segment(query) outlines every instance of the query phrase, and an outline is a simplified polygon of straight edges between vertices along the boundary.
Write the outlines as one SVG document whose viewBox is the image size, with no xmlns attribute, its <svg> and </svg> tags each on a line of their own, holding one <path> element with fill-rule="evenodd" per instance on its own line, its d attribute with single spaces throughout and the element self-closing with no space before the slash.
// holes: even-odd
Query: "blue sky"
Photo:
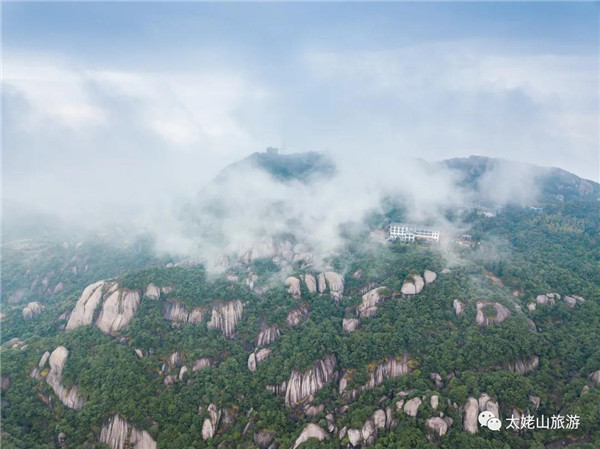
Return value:
<svg viewBox="0 0 600 449">
<path fill-rule="evenodd" d="M 598 3 L 199 3 L 11 3 L 3 3 L 4 197 L 29 203 L 77 205 L 84 197 L 106 202 L 125 196 L 158 195 L 147 179 L 163 179 L 162 191 L 172 189 L 172 194 L 195 192 L 223 166 L 270 145 L 283 146 L 285 151 L 326 150 L 339 160 L 358 165 L 367 159 L 400 166 L 406 156 L 432 160 L 480 154 L 564 168 L 586 178 L 599 180 L 598 129 Z M 112 171 L 114 182 L 100 192 L 89 187 L 101 183 L 106 171 Z"/>
</svg>

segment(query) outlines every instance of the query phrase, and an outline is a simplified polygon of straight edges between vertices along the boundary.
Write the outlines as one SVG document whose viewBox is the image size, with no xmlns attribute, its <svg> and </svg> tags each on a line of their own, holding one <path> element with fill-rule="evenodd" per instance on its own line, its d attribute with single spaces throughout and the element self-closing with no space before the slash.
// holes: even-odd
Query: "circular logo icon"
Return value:
<svg viewBox="0 0 600 449">
<path fill-rule="evenodd" d="M 490 419 L 495 417 L 491 411 L 483 411 L 478 415 L 478 420 L 481 426 L 487 426 Z"/>
<path fill-rule="evenodd" d="M 487 422 L 487 426 L 490 430 L 495 431 L 499 431 L 502 426 L 502 424 L 501 420 L 495 417 L 491 417 Z"/>
</svg>

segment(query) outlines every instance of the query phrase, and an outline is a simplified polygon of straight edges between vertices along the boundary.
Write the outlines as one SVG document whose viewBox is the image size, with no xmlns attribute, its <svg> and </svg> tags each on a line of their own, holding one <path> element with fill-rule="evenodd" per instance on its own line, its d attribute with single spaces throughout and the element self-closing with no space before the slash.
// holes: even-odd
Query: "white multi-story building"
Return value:
<svg viewBox="0 0 600 449">
<path fill-rule="evenodd" d="M 399 240 L 403 242 L 413 242 L 417 239 L 435 242 L 439 242 L 440 232 L 436 230 L 432 230 L 406 224 L 392 223 L 389 227 L 389 235 L 390 239 Z"/>
</svg>

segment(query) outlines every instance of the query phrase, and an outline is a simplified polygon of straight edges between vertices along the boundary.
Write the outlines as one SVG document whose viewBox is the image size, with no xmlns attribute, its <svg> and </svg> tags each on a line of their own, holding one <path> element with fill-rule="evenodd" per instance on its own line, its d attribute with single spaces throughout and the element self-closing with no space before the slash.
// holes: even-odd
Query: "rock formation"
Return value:
<svg viewBox="0 0 600 449">
<path fill-rule="evenodd" d="M 74 329 L 80 326 L 92 324 L 94 313 L 101 301 L 103 301 L 101 312 L 95 324 L 104 332 L 108 334 L 113 334 L 121 330 L 128 325 L 135 313 L 139 305 L 141 297 L 139 291 L 120 288 L 117 282 L 113 281 L 100 281 L 86 287 L 76 305 L 70 316 L 65 329 L 68 330 Z"/>
<path fill-rule="evenodd" d="M 274 441 L 276 436 L 275 432 L 264 430 L 262 430 L 254 434 L 254 442 L 258 447 L 260 449 L 268 449 Z"/>
<path fill-rule="evenodd" d="M 198 307 L 189 312 L 185 306 L 185 305 L 175 300 L 169 300 L 164 303 L 163 308 L 163 316 L 166 320 L 182 323 L 194 323 L 198 324 L 203 322 L 204 315 L 206 311 L 204 308 Z"/>
<path fill-rule="evenodd" d="M 596 370 L 598 371 L 593 372 L 589 377 L 592 382 L 595 386 L 600 386 L 600 370 Z"/>
<path fill-rule="evenodd" d="M 405 414 L 409 416 L 414 417 L 418 414 L 418 409 L 422 403 L 421 399 L 417 397 L 414 398 L 409 400 L 404 404 L 404 405 L 403 409 Z"/>
<path fill-rule="evenodd" d="M 428 284 L 433 283 L 436 279 L 437 278 L 437 274 L 434 272 L 430 270 L 425 270 L 424 273 L 423 277 L 426 284 Z"/>
<path fill-rule="evenodd" d="M 215 404 L 211 403 L 208 407 L 208 412 L 209 416 L 204 420 L 202 428 L 202 437 L 205 441 L 214 437 L 221 417 L 221 411 L 218 410 Z"/>
<path fill-rule="evenodd" d="M 317 292 L 317 285 L 316 278 L 311 274 L 305 274 L 303 278 L 304 282 L 309 293 L 313 294 Z"/>
<path fill-rule="evenodd" d="M 284 284 L 287 288 L 288 293 L 295 299 L 300 299 L 301 297 L 301 288 L 300 281 L 298 278 L 294 277 L 289 277 L 285 280 Z"/>
<path fill-rule="evenodd" d="M 285 402 L 286 406 L 294 406 L 310 397 L 333 379 L 336 372 L 335 370 L 337 361 L 334 355 L 329 355 L 324 358 L 316 362 L 311 369 L 303 373 L 293 370 L 287 383 Z"/>
<path fill-rule="evenodd" d="M 62 371 L 69 353 L 67 349 L 62 346 L 58 346 L 49 357 L 50 369 L 45 379 L 47 384 L 51 387 L 58 398 L 66 407 L 77 410 L 82 408 L 84 404 L 84 399 L 78 395 L 78 387 L 74 386 L 68 389 L 62 384 Z M 45 363 L 39 368 L 41 369 L 44 367 Z M 45 358 L 43 355 L 42 360 Z"/>
<path fill-rule="evenodd" d="M 343 276 L 335 272 L 328 272 L 322 273 L 324 277 L 330 292 L 331 297 L 338 303 L 342 296 L 344 288 L 344 280 Z"/>
<path fill-rule="evenodd" d="M 100 435 L 100 442 L 107 444 L 112 449 L 123 449 L 127 448 L 138 449 L 156 449 L 157 445 L 148 432 L 138 430 L 132 426 L 118 414 L 110 417 L 107 422 L 103 424 Z"/>
<path fill-rule="evenodd" d="M 504 306 L 498 303 L 493 303 L 486 301 L 477 301 L 477 305 L 476 324 L 480 326 L 487 326 L 494 323 L 501 323 L 510 316 L 510 311 Z M 486 315 L 484 308 L 487 306 L 492 306 L 495 310 L 495 316 Z"/>
<path fill-rule="evenodd" d="M 135 313 L 140 303 L 140 292 L 126 289 L 117 289 L 119 284 L 115 284 L 114 289 L 104 301 L 101 312 L 96 324 L 104 333 L 111 334 L 118 332 L 128 325 Z"/>
<path fill-rule="evenodd" d="M 271 353 L 271 349 L 264 348 L 252 353 L 251 353 L 248 359 L 248 367 L 251 372 L 256 372 L 257 366 L 259 363 L 268 358 Z"/>
<path fill-rule="evenodd" d="M 211 360 L 208 358 L 201 358 L 196 360 L 195 359 L 192 369 L 193 373 L 210 367 L 212 364 Z"/>
<path fill-rule="evenodd" d="M 242 317 L 243 313 L 243 304 L 239 299 L 217 304 L 213 307 L 212 312 L 211 319 L 208 324 L 208 328 L 213 328 L 220 329 L 222 333 L 225 337 L 231 338 L 235 332 L 236 325 Z"/>
<path fill-rule="evenodd" d="M 345 391 L 349 381 L 348 373 L 345 373 L 340 380 L 339 385 L 339 392 L 347 398 L 355 399 L 363 391 L 374 388 L 380 385 L 386 380 L 399 377 L 409 372 L 406 356 L 403 360 L 391 359 L 376 366 L 372 373 L 370 374 L 369 381 L 364 385 L 356 389 L 348 391 Z"/>
<path fill-rule="evenodd" d="M 468 398 L 464 408 L 465 412 L 464 417 L 464 430 L 472 434 L 478 433 L 478 417 L 480 412 L 486 411 L 490 411 L 496 418 L 500 418 L 499 407 L 497 403 L 491 400 L 490 396 L 485 393 L 480 396 L 479 400 L 472 397 Z"/>
<path fill-rule="evenodd" d="M 362 301 L 358 308 L 358 313 L 360 317 L 369 317 L 375 315 L 377 311 L 377 306 L 383 299 L 380 293 L 387 287 L 379 287 L 365 293 L 362 297 Z"/>
<path fill-rule="evenodd" d="M 361 432 L 361 436 L 364 446 L 369 446 L 373 445 L 377 437 L 377 430 L 372 420 L 368 418 L 363 425 Z"/>
<path fill-rule="evenodd" d="M 281 334 L 280 330 L 275 326 L 265 328 L 261 329 L 257 337 L 257 347 L 265 346 L 273 342 L 279 338 Z"/>
<path fill-rule="evenodd" d="M 456 316 L 460 316 L 463 314 L 465 306 L 464 303 L 463 303 L 457 299 L 454 299 L 453 304 L 454 311 L 456 315 Z"/>
<path fill-rule="evenodd" d="M 561 298 L 560 294 L 554 293 L 549 293 L 545 294 L 537 295 L 536 299 L 536 303 L 539 305 L 554 305 L 556 300 L 560 300 Z"/>
<path fill-rule="evenodd" d="M 28 320 L 38 315 L 43 311 L 45 307 L 35 300 L 34 302 L 29 302 L 26 307 L 22 310 L 22 315 L 23 319 Z"/>
<path fill-rule="evenodd" d="M 522 358 L 518 359 L 513 362 L 507 362 L 507 370 L 512 371 L 518 372 L 521 374 L 525 374 L 535 369 L 539 366 L 539 356 L 533 356 L 527 359 Z"/>
<path fill-rule="evenodd" d="M 426 426 L 430 429 L 434 431 L 439 437 L 444 436 L 447 432 L 448 429 L 454 421 L 448 417 L 443 418 L 441 417 L 433 417 L 426 420 Z"/>
<path fill-rule="evenodd" d="M 361 430 L 357 429 L 348 429 L 347 434 L 351 445 L 354 447 L 358 446 L 361 442 L 362 441 L 362 437 Z"/>
<path fill-rule="evenodd" d="M 287 317 L 287 324 L 291 327 L 298 326 L 308 318 L 309 311 L 307 306 L 304 305 L 298 308 L 290 310 Z"/>
<path fill-rule="evenodd" d="M 286 393 L 287 389 L 287 383 L 288 382 L 284 381 L 281 384 L 277 385 L 266 385 L 265 388 L 269 391 L 273 393 L 278 396 L 284 395 Z"/>
<path fill-rule="evenodd" d="M 407 279 L 403 284 L 401 288 L 401 292 L 403 295 L 410 296 L 418 294 L 422 291 L 425 282 L 420 275 L 414 274 L 415 275 L 410 275 Z"/>
<path fill-rule="evenodd" d="M 296 449 L 303 443 L 309 439 L 313 438 L 319 441 L 322 441 L 330 436 L 325 431 L 317 425 L 310 422 L 303 430 L 299 437 L 296 439 L 295 443 L 291 449 Z"/>
<path fill-rule="evenodd" d="M 145 296 L 149 299 L 158 300 L 160 297 L 160 288 L 151 282 L 147 287 L 146 291 L 145 292 Z"/>
<path fill-rule="evenodd" d="M 464 423 L 464 430 L 469 433 L 474 434 L 478 432 L 478 419 L 479 409 L 478 402 L 474 397 L 469 397 L 465 406 Z"/>
<path fill-rule="evenodd" d="M 353 332 L 358 328 L 359 324 L 359 320 L 355 318 L 344 318 L 343 321 L 343 327 L 344 331 L 349 332 Z"/>
<path fill-rule="evenodd" d="M 92 322 L 94 312 L 98 305 L 102 297 L 105 281 L 100 281 L 86 287 L 83 291 L 81 296 L 71 314 L 66 326 L 66 330 L 71 330 L 83 325 L 90 325 Z"/>
</svg>

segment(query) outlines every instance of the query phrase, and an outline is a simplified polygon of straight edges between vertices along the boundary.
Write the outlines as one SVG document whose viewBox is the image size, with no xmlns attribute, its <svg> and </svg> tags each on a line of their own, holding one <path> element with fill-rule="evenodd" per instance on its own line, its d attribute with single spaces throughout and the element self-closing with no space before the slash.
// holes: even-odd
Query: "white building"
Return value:
<svg viewBox="0 0 600 449">
<path fill-rule="evenodd" d="M 392 223 L 389 227 L 389 235 L 390 239 L 399 240 L 402 242 L 413 242 L 417 239 L 420 239 L 433 242 L 439 242 L 440 232 L 436 230 L 432 230 L 406 224 Z"/>
</svg>

